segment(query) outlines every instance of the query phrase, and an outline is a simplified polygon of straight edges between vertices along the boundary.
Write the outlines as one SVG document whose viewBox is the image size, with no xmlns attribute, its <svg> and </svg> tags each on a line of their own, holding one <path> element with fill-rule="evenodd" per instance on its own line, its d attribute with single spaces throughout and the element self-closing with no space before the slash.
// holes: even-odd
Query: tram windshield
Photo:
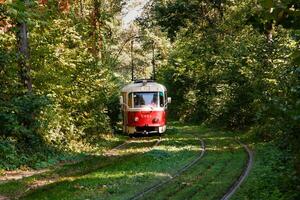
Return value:
<svg viewBox="0 0 300 200">
<path fill-rule="evenodd" d="M 134 95 L 133 96 L 134 108 L 149 107 L 158 107 L 160 104 L 161 108 L 163 104 L 163 98 L 164 96 L 162 92 L 136 92 L 132 94 Z M 129 96 L 131 96 L 130 94 Z"/>
</svg>

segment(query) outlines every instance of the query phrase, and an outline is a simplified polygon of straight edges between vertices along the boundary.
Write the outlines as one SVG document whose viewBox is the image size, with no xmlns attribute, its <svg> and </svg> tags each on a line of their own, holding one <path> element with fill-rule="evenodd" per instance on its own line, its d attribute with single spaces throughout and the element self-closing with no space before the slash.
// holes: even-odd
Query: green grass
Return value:
<svg viewBox="0 0 300 200">
<path fill-rule="evenodd" d="M 32 145 L 29 147 L 21 147 L 16 141 L 8 139 L 4 139 L 0 137 L 0 173 L 7 170 L 26 169 L 39 169 L 48 168 L 63 162 L 77 162 L 83 159 L 88 155 L 95 154 L 99 154 L 104 151 L 116 145 L 125 140 L 128 137 L 124 135 L 117 135 L 113 136 L 110 134 L 103 134 L 98 136 L 96 140 L 90 141 L 76 140 L 72 140 L 68 142 L 68 148 L 64 149 L 58 149 L 55 147 L 48 144 L 44 143 L 37 145 Z"/>
<path fill-rule="evenodd" d="M 161 188 L 157 191 L 150 194 L 146 195 L 145 199 L 216 199 L 220 198 L 242 171 L 246 159 L 246 155 L 243 149 L 238 144 L 234 142 L 232 134 L 210 131 L 202 136 L 206 145 L 206 154 L 200 162 L 187 171 L 181 176 L 171 181 L 172 182 Z"/>
<path fill-rule="evenodd" d="M 177 131 L 170 131 L 169 135 L 166 135 L 161 144 L 153 149 L 145 148 L 145 143 L 130 143 L 130 147 L 120 151 L 120 157 L 113 161 L 114 165 L 98 170 L 95 170 L 91 173 L 72 179 L 65 180 L 42 188 L 28 194 L 24 199 L 61 199 L 63 195 L 63 199 L 83 199 L 87 198 L 92 199 L 123 199 L 129 198 L 141 189 L 148 188 L 149 184 L 166 178 L 176 171 L 183 163 L 187 163 L 199 153 L 200 143 L 194 135 L 187 132 L 183 135 Z M 122 158 L 127 155 L 126 159 Z M 52 191 L 50 193 L 44 191 Z"/>
<path fill-rule="evenodd" d="M 113 139 L 107 139 L 105 144 L 102 140 L 95 144 L 95 147 L 87 154 L 81 154 L 81 156 L 77 156 L 77 154 L 67 157 L 70 159 L 64 160 L 65 164 L 54 166 L 49 167 L 49 171 L 48 172 L 21 179 L 22 180 L 11 181 L 4 183 L 0 184 L 0 195 L 4 195 L 12 198 L 17 197 L 23 194 L 37 182 L 58 179 L 65 179 L 63 178 L 74 176 L 74 175 L 79 176 L 83 174 L 89 173 L 98 168 L 104 167 L 110 164 L 109 162 L 102 162 L 102 156 L 97 155 L 117 145 L 122 143 L 126 138 L 122 136 L 119 136 Z"/>
<path fill-rule="evenodd" d="M 286 151 L 279 149 L 277 145 L 273 143 L 254 143 L 252 146 L 255 152 L 254 164 L 248 178 L 245 182 L 237 192 L 232 198 L 232 200 L 248 200 L 257 199 L 280 200 L 295 200 L 300 198 L 299 185 L 299 180 L 293 172 L 291 161 L 288 150 Z"/>
<path fill-rule="evenodd" d="M 137 141 L 129 143 L 127 147 L 118 151 L 118 155 L 97 155 L 91 156 L 87 159 L 75 164 L 68 165 L 44 174 L 17 181 L 9 182 L 5 184 L 0 184 L 0 193 L 6 196 L 15 197 L 21 196 L 21 199 L 128 199 L 139 192 L 148 188 L 155 183 L 165 180 L 178 171 L 181 167 L 195 159 L 200 152 L 200 142 L 198 138 L 204 139 L 206 145 L 207 151 L 203 158 L 195 165 L 181 176 L 176 178 L 167 185 L 145 197 L 147 199 L 153 198 L 158 199 L 183 199 L 187 198 L 204 199 L 214 199 L 221 196 L 231 184 L 234 179 L 240 174 L 246 159 L 246 155 L 239 145 L 233 139 L 237 134 L 210 130 L 200 126 L 186 126 L 174 123 L 169 128 L 168 132 L 163 136 L 163 140 L 160 145 L 153 148 L 149 148 L 156 142 L 154 138 L 150 141 Z M 44 186 L 26 191 L 30 186 L 36 183 L 43 183 Z"/>
</svg>

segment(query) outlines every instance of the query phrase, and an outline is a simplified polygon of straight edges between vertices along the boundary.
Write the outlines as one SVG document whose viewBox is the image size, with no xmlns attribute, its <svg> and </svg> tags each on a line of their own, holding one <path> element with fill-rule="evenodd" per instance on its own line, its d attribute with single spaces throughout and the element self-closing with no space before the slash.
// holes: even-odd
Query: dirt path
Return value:
<svg viewBox="0 0 300 200">
<path fill-rule="evenodd" d="M 23 179 L 24 178 L 29 177 L 47 172 L 48 172 L 51 170 L 48 168 L 44 169 L 38 170 L 19 170 L 5 171 L 1 174 L 0 179 L 0 184 L 2 184 L 10 181 Z M 112 154 L 117 150 L 122 148 L 129 143 L 129 140 L 126 140 L 126 141 L 119 145 L 114 147 L 111 149 L 107 150 L 107 152 L 103 154 L 106 155 Z M 64 162 L 56 164 L 54 167 L 60 167 L 67 164 L 74 164 L 79 161 L 72 161 L 68 162 Z M 0 200 L 2 200 L 1 197 Z"/>
<path fill-rule="evenodd" d="M 35 170 L 21 171 L 23 170 L 8 171 L 4 172 L 2 176 L 0 176 L 0 184 L 5 183 L 9 181 L 15 180 L 19 180 L 23 178 L 28 177 L 39 174 L 49 171 L 49 169 L 44 169 L 40 170 Z M 1 197 L 0 199 L 1 200 Z"/>
<path fill-rule="evenodd" d="M 0 194 L 0 200 L 10 200 L 8 197 L 2 196 Z"/>
</svg>

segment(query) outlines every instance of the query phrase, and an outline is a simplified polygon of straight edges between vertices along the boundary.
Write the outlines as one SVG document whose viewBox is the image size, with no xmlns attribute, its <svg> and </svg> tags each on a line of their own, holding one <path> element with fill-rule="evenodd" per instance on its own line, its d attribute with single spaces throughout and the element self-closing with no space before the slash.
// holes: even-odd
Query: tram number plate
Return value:
<svg viewBox="0 0 300 200">
<path fill-rule="evenodd" d="M 144 114 L 140 116 L 145 119 L 150 119 L 151 117 L 151 115 L 149 114 Z"/>
</svg>

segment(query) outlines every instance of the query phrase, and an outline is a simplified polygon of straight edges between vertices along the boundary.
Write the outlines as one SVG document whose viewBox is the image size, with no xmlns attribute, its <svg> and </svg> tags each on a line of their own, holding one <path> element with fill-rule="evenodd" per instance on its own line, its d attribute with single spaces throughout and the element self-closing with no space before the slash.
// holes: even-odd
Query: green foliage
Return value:
<svg viewBox="0 0 300 200">
<path fill-rule="evenodd" d="M 168 36 L 173 42 L 176 37 L 177 33 L 179 33 L 181 29 L 188 28 L 191 32 L 195 30 L 192 25 L 194 23 L 202 23 L 204 20 L 208 25 L 212 25 L 216 19 L 222 16 L 222 12 L 223 6 L 222 1 L 208 1 L 194 0 L 190 1 L 180 0 L 171 0 L 167 1 L 156 1 L 150 13 L 152 23 L 161 27 L 164 32 L 165 30 L 168 34 Z"/>
<path fill-rule="evenodd" d="M 15 168 L 19 165 L 20 162 L 18 154 L 16 150 L 16 148 L 15 144 L 7 139 L 1 139 L 0 148 L 0 160 L 1 162 L 0 169 L 4 169 Z"/>
<path fill-rule="evenodd" d="M 299 16 L 299 11 L 300 5 L 299 1 L 295 0 L 288 0 L 284 1 L 274 0 L 262 0 L 258 3 L 253 3 L 254 9 L 253 7 L 253 12 L 249 12 L 248 17 L 248 22 L 252 24 L 262 32 L 272 29 L 272 24 L 281 25 L 286 28 L 291 29 L 300 29 Z"/>
<path fill-rule="evenodd" d="M 41 96 L 30 94 L 26 94 L 21 96 L 12 98 L 8 101 L 0 100 L 0 124 L 1 128 L 0 133 L 1 137 L 0 141 L 1 149 L 1 164 L 0 168 L 6 168 L 6 169 L 19 167 L 19 166 L 28 164 L 32 166 L 31 162 L 34 160 L 44 159 L 44 155 L 34 155 L 38 157 L 30 157 L 36 152 L 43 151 L 46 155 L 50 150 L 39 130 L 41 126 L 40 113 L 50 102 L 47 98 Z"/>
<path fill-rule="evenodd" d="M 189 2 L 183 1 L 158 1 L 152 8 L 152 19 L 164 30 L 174 29 L 175 23 L 167 24 L 160 24 L 161 20 L 165 20 L 170 16 L 179 18 L 188 14 L 190 23 L 177 27 L 175 40 L 174 35 L 169 37 L 174 40 L 168 63 L 160 68 L 159 75 L 160 80 L 166 84 L 174 101 L 171 107 L 171 114 L 182 120 L 202 121 L 209 123 L 216 123 L 229 128 L 245 128 L 255 125 L 259 127 L 262 138 L 268 139 L 281 138 L 285 136 L 296 138 L 294 130 L 298 127 L 299 104 L 298 100 L 299 88 L 297 55 L 298 41 L 297 30 L 287 30 L 275 22 L 272 32 L 272 41 L 267 40 L 265 33 L 261 33 L 254 24 L 249 25 L 249 15 L 257 13 L 256 8 L 260 6 L 259 4 L 253 7 L 253 3 L 249 1 L 236 4 L 232 2 L 228 2 L 219 7 L 213 3 L 205 4 L 201 1 L 193 1 Z M 183 10 L 179 12 L 177 7 L 188 7 L 192 5 L 203 11 L 208 10 L 214 10 L 207 14 L 207 18 Z M 285 6 L 294 6 L 297 13 L 298 5 L 291 2 Z M 270 1 L 264 1 L 262 7 L 269 6 Z M 290 59 L 289 55 L 294 55 L 294 59 Z M 146 23 L 150 18 L 145 18 Z M 275 127 L 274 122 L 278 122 Z M 258 17 L 263 20 L 262 16 Z"/>
<path fill-rule="evenodd" d="M 251 129 L 256 141 L 262 141 L 266 142 L 275 141 L 281 150 L 290 149 L 289 153 L 284 152 L 281 156 L 292 155 L 291 162 L 281 165 L 285 167 L 294 166 L 298 176 L 300 175 L 299 154 L 300 143 L 299 136 L 300 122 L 299 93 L 299 63 L 299 2 L 294 0 L 284 1 L 274 1 L 264 0 L 255 2 L 247 0 L 241 1 L 223 1 L 221 8 L 213 3 L 222 1 L 195 1 L 171 0 L 169 1 L 156 1 L 149 11 L 151 17 L 145 17 L 143 25 L 149 25 L 167 32 L 169 38 L 172 42 L 169 54 L 168 62 L 160 67 L 159 78 L 169 88 L 169 95 L 173 97 L 172 104 L 170 110 L 172 116 L 183 121 L 196 121 L 232 129 Z M 263 196 L 249 199 L 263 199 L 267 198 L 280 199 L 287 199 L 276 181 Z M 286 183 L 290 185 L 293 181 L 293 177 L 288 176 Z M 194 9 L 187 9 L 192 5 Z"/>
<path fill-rule="evenodd" d="M 279 147 L 290 151 L 271 158 L 265 169 L 259 172 L 267 175 L 259 178 L 258 182 L 254 181 L 261 198 L 286 199 L 292 190 L 278 187 L 280 178 L 284 179 L 287 186 L 291 186 L 294 178 L 300 175 L 299 140 L 300 119 L 299 84 L 299 37 L 299 4 L 297 0 L 278 1 L 264 0 L 255 2 L 248 0 L 239 1 L 171 0 L 153 1 L 152 6 L 140 21 L 145 38 L 140 41 L 140 47 L 136 51 L 137 74 L 144 75 L 142 67 L 149 64 L 143 58 L 149 58 L 150 40 L 154 40 L 158 49 L 155 55 L 159 71 L 158 79 L 168 87 L 169 96 L 173 97 L 169 116 L 185 121 L 209 123 L 232 129 L 251 129 L 257 141 L 276 141 Z M 119 110 L 118 103 L 119 90 L 124 80 L 120 76 L 128 77 L 129 47 L 126 43 L 129 34 L 121 34 L 119 16 L 124 1 L 100 1 L 93 1 L 69 1 L 70 8 L 61 8 L 59 1 L 48 1 L 43 5 L 35 1 L 8 1 L 0 6 L 0 18 L 5 27 L 0 30 L 0 169 L 13 169 L 25 165 L 37 168 L 46 166 L 63 158 L 66 152 L 82 152 L 99 141 L 103 143 L 103 137 L 116 130 Z M 19 23 L 25 23 L 28 28 L 28 34 L 30 54 L 28 64 L 33 85 L 32 93 L 25 90 L 20 80 L 20 59 L 17 34 Z M 154 151 L 145 156 L 167 159 L 170 155 Z M 295 166 L 298 174 L 285 177 L 284 169 L 292 173 L 291 165 Z M 276 161 L 286 155 L 290 156 L 286 165 Z M 273 177 L 271 173 L 278 166 L 283 167 Z M 273 185 L 266 185 L 264 178 L 268 181 L 275 179 Z M 264 192 L 260 189 L 266 186 L 268 190 Z M 279 150 L 274 152 L 269 149 L 271 153 L 277 154 Z"/>
<path fill-rule="evenodd" d="M 0 4 L 1 12 L 0 17 L 6 27 L 0 30 L 0 130 L 0 143 L 6 153 L 1 155 L 1 167 L 8 168 L 13 168 L 25 165 L 42 167 L 48 164 L 55 153 L 59 155 L 65 151 L 73 151 L 78 152 L 82 151 L 92 143 L 102 139 L 103 135 L 109 135 L 115 127 L 118 120 L 119 106 L 118 97 L 120 88 L 123 82 L 116 75 L 114 70 L 119 63 L 115 56 L 118 51 L 118 33 L 115 29 L 120 29 L 120 23 L 116 16 L 120 13 L 122 5 L 120 0 L 109 2 L 101 2 L 95 7 L 94 1 L 86 1 L 81 6 L 79 2 L 70 2 L 69 8 L 64 8 L 56 1 L 48 1 L 44 4 L 37 1 L 16 1 Z M 23 22 L 28 26 L 28 33 L 30 55 L 28 60 L 33 87 L 32 92 L 27 91 L 20 82 L 19 51 L 17 44 L 18 23 Z"/>
</svg>

